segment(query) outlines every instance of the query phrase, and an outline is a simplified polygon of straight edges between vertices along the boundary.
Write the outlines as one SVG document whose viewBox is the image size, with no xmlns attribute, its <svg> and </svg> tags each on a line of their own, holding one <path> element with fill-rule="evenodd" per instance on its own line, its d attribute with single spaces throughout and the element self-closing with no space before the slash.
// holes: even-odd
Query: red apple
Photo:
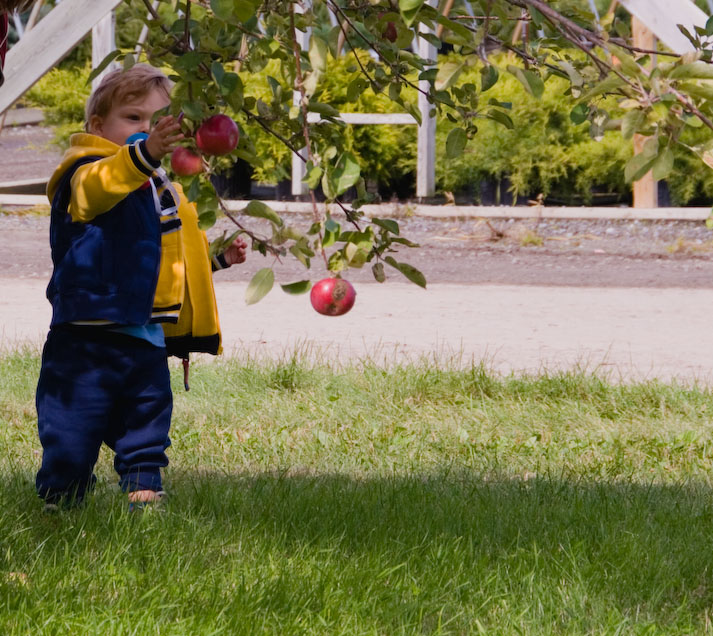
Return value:
<svg viewBox="0 0 713 636">
<path fill-rule="evenodd" d="M 356 293 L 352 285 L 348 281 L 334 277 L 321 280 L 313 286 L 310 295 L 311 304 L 318 313 L 329 316 L 339 316 L 348 312 L 353 306 L 355 301 Z"/>
<path fill-rule="evenodd" d="M 204 153 L 208 155 L 224 155 L 229 153 L 236 148 L 239 140 L 239 132 L 237 124 L 229 116 L 222 114 L 216 114 L 205 120 L 198 129 L 196 133 L 196 143 L 199 149 Z"/>
<path fill-rule="evenodd" d="M 200 156 L 187 148 L 180 146 L 173 150 L 170 161 L 173 172 L 180 176 L 191 176 L 199 174 L 203 171 L 203 164 Z"/>
<path fill-rule="evenodd" d="M 388 40 L 393 43 L 397 40 L 398 34 L 396 26 L 393 21 L 388 21 L 382 35 L 382 37 Z"/>
</svg>

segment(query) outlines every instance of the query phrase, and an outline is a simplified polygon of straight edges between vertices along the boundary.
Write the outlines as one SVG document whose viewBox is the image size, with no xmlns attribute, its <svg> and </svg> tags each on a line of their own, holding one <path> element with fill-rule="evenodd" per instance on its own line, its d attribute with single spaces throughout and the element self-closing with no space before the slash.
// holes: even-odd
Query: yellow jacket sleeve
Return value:
<svg viewBox="0 0 713 636">
<path fill-rule="evenodd" d="M 119 148 L 116 154 L 80 166 L 73 175 L 71 181 L 71 196 L 68 210 L 73 221 L 89 222 L 99 215 L 111 209 L 129 194 L 145 183 L 151 176 L 153 169 L 144 157 L 137 157 L 137 152 L 141 153 L 139 147 L 126 145 Z"/>
</svg>

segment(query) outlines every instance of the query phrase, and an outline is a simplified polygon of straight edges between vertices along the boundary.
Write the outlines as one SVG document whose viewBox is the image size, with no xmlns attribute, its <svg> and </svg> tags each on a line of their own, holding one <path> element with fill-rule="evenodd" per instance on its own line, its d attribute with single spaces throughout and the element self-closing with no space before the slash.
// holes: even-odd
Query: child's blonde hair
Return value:
<svg viewBox="0 0 713 636">
<path fill-rule="evenodd" d="M 86 105 L 85 112 L 85 129 L 87 129 L 93 116 L 105 118 L 113 106 L 133 101 L 146 95 L 155 89 L 163 90 L 169 99 L 173 84 L 163 72 L 152 66 L 145 64 L 137 64 L 126 70 L 116 70 L 105 75 L 97 89 L 92 93 Z"/>
</svg>

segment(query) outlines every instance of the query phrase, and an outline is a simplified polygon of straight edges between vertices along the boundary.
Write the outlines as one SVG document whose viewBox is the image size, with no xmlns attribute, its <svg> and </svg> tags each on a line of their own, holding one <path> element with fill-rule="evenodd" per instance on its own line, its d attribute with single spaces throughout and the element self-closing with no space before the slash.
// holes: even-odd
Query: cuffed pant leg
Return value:
<svg viewBox="0 0 713 636">
<path fill-rule="evenodd" d="M 115 452 L 114 467 L 119 476 L 122 489 L 129 492 L 140 490 L 162 490 L 161 469 L 169 464 L 165 451 L 170 444 L 169 432 L 172 409 L 172 393 L 165 349 L 155 347 L 139 341 L 135 355 L 137 363 L 133 372 L 129 377 L 123 398 L 112 416 L 111 432 L 104 440 Z"/>
</svg>

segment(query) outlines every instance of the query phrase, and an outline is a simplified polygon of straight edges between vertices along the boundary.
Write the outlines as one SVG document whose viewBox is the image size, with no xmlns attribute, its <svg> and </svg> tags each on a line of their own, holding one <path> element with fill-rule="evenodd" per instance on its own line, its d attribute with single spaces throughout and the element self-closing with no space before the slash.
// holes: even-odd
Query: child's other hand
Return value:
<svg viewBox="0 0 713 636">
<path fill-rule="evenodd" d="M 179 141 L 183 139 L 184 135 L 180 131 L 180 122 L 171 115 L 160 118 L 157 122 L 146 141 L 146 148 L 153 159 L 159 161 L 173 150 Z"/>
<path fill-rule="evenodd" d="M 223 253 L 225 259 L 229 266 L 230 265 L 239 264 L 245 262 L 246 258 L 246 254 L 247 244 L 242 238 L 238 237 L 233 242 Z"/>
</svg>

